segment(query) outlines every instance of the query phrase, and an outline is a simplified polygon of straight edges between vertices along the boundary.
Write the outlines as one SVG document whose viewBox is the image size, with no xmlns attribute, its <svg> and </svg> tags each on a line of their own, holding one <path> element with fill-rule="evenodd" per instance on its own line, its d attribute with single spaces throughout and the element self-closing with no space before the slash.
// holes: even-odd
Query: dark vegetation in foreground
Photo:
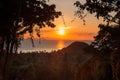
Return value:
<svg viewBox="0 0 120 80">
<path fill-rule="evenodd" d="M 10 55 L 8 65 L 7 72 L 7 79 L 10 80 L 119 80 L 120 78 L 120 57 L 119 50 L 117 50 L 113 52 L 112 51 L 110 56 L 106 53 L 107 54 L 103 56 L 103 54 L 99 54 L 99 52 L 91 47 L 85 43 L 81 42 L 75 42 L 73 43 L 67 47 L 62 49 L 63 50 L 56 51 L 49 53 L 43 52 L 39 53 L 35 52 L 29 53 L 23 54 L 25 53 L 18 54 L 14 54 Z M 2 64 L 2 59 L 1 57 L 0 64 Z M 3 75 L 1 74 L 2 70 L 0 70 L 0 75 L 1 75 Z M 2 66 L 0 66 L 0 69 L 2 69 Z M 1 76 L 0 77 L 0 80 L 1 80 Z"/>
</svg>

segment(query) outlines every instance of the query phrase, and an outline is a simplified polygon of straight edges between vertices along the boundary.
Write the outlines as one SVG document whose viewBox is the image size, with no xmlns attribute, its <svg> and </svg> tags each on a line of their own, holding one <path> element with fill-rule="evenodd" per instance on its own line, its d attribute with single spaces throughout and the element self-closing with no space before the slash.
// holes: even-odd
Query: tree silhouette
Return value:
<svg viewBox="0 0 120 80">
<path fill-rule="evenodd" d="M 85 17 L 86 17 L 88 13 L 93 14 L 94 14 L 97 19 L 100 19 L 100 17 L 104 19 L 102 20 L 106 23 L 105 24 L 101 24 L 99 25 L 100 31 L 99 31 L 97 36 L 95 36 L 95 41 L 93 43 L 93 47 L 94 45 L 97 49 L 102 50 L 106 50 L 104 51 L 109 50 L 109 51 L 112 50 L 118 49 L 120 48 L 119 44 L 120 46 L 120 40 L 119 36 L 120 32 L 120 0 L 86 0 L 86 2 L 84 3 L 79 2 L 81 1 L 77 1 L 73 4 L 77 7 L 78 10 L 76 11 L 76 15 L 84 21 L 85 21 Z"/>
<path fill-rule="evenodd" d="M 120 0 L 86 0 L 86 2 L 82 4 L 82 3 L 79 2 L 81 1 L 75 1 L 77 2 L 73 4 L 79 9 L 76 11 L 76 15 L 84 21 L 85 21 L 85 18 L 88 13 L 93 14 L 94 14 L 97 19 L 98 19 L 102 18 L 105 23 L 103 24 L 99 24 L 99 26 L 98 26 L 100 29 L 97 35 L 97 36 L 94 37 L 95 39 L 93 43 L 91 44 L 98 50 L 99 50 L 100 53 L 103 53 L 104 57 L 107 54 L 108 59 L 110 63 L 106 65 L 109 66 L 109 67 L 112 66 L 109 70 L 110 71 L 112 71 L 112 77 L 113 79 L 111 80 L 119 80 L 118 75 L 115 75 L 120 72 L 118 70 L 117 72 L 116 66 L 120 66 L 118 65 L 119 63 L 119 54 L 118 54 L 120 50 L 120 36 L 119 38 L 120 32 Z M 103 56 L 100 58 L 103 59 Z"/>
<path fill-rule="evenodd" d="M 2 72 L 3 70 L 3 80 L 7 80 L 7 75 L 8 61 L 8 57 L 10 53 L 16 52 L 21 40 L 24 38 L 23 35 L 24 34 L 27 32 L 29 32 L 32 40 L 33 36 L 32 34 L 35 29 L 37 36 L 40 37 L 40 29 L 43 27 L 48 26 L 53 28 L 56 25 L 53 22 L 55 18 L 58 18 L 61 14 L 61 12 L 60 11 L 56 11 L 55 8 L 56 8 L 55 4 L 51 4 L 51 5 L 45 0 L 9 0 L 1 0 L 0 3 L 0 11 L 1 9 L 0 16 L 0 54 L 4 53 L 4 58 L 3 67 Z M 37 25 L 37 28 L 34 28 L 35 25 Z M 5 49 L 5 52 L 3 52 L 3 49 Z M 1 54 L 0 56 L 1 58 Z"/>
<path fill-rule="evenodd" d="M 95 38 L 95 41 L 91 44 L 94 46 L 98 49 L 98 50 L 103 51 L 107 53 L 111 53 L 110 52 L 120 48 L 120 38 L 118 37 L 120 34 L 120 30 L 119 26 L 116 25 L 115 27 L 115 25 L 111 26 L 101 24 L 98 26 L 100 29 L 100 31 L 99 31 L 97 36 L 93 37 Z"/>
<path fill-rule="evenodd" d="M 0 11 L 1 9 L 0 17 L 1 21 L 0 19 L 0 36 L 1 40 L 0 44 L 1 50 L 2 51 L 4 47 L 5 47 L 5 48 L 7 52 L 8 53 L 12 53 L 14 49 L 16 51 L 17 48 L 20 43 L 20 39 L 21 41 L 23 38 L 23 34 L 27 32 L 29 32 L 31 36 L 32 39 L 32 33 L 34 29 L 33 29 L 36 24 L 38 28 L 35 29 L 37 35 L 40 37 L 40 28 L 45 27 L 46 25 L 53 28 L 54 26 L 55 28 L 55 24 L 53 23 L 54 19 L 59 17 L 61 14 L 61 12 L 55 10 L 56 7 L 53 3 L 52 5 L 48 4 L 46 0 L 13 0 L 9 1 L 7 0 L 4 0 L 0 1 Z"/>
<path fill-rule="evenodd" d="M 87 11 L 91 14 L 95 14 L 95 16 L 98 20 L 101 16 L 103 19 L 103 20 L 109 23 L 111 22 L 111 23 L 115 22 L 113 23 L 120 24 L 120 1 L 118 0 L 85 0 L 87 1 L 83 4 L 78 1 L 75 1 L 77 2 L 73 4 L 79 9 L 75 12 L 77 13 L 80 18 L 84 18 L 86 14 L 85 15 L 85 11 Z"/>
</svg>

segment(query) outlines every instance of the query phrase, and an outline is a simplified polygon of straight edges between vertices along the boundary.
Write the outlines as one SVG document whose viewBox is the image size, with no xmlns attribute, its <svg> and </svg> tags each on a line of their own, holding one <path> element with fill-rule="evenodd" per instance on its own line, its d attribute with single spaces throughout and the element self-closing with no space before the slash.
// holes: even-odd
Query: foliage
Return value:
<svg viewBox="0 0 120 80">
<path fill-rule="evenodd" d="M 13 54 L 12 55 L 9 65 L 10 65 L 8 73 L 8 80 L 44 80 L 68 80 L 66 79 L 71 80 L 112 80 L 111 70 L 110 63 L 107 56 L 104 56 L 93 54 L 90 53 L 94 51 L 87 51 L 89 52 L 84 51 L 84 52 L 81 51 L 78 53 L 76 55 L 74 51 L 73 53 L 69 52 L 67 53 L 63 51 L 64 52 L 59 52 L 51 53 L 41 52 L 35 53 L 37 52 L 29 53 Z"/>
<path fill-rule="evenodd" d="M 43 52 L 31 52 L 16 54 L 11 54 L 11 59 L 9 61 L 9 65 L 7 74 L 8 78 L 7 80 L 39 80 L 68 80 L 76 80 L 74 79 L 80 80 L 79 77 L 79 76 L 83 76 L 86 77 L 85 75 L 81 75 L 78 73 L 82 71 L 81 67 L 82 68 L 86 62 L 88 65 L 87 61 L 90 61 L 88 60 L 92 58 L 90 57 L 94 55 L 89 53 L 91 53 L 90 51 L 88 52 L 84 51 L 84 48 L 87 46 L 83 46 L 79 49 L 76 49 L 80 52 L 79 53 L 71 52 L 61 51 L 60 53 L 60 50 L 55 52 L 47 52 L 49 53 Z M 89 80 L 88 76 L 87 77 Z M 82 43 L 81 45 L 83 45 Z M 86 45 L 85 43 L 84 45 Z M 86 70 L 88 70 L 87 68 Z M 85 73 L 84 71 L 83 73 Z M 93 65 L 92 66 L 93 68 Z"/>
<path fill-rule="evenodd" d="M 75 1 L 77 2 L 73 4 L 79 9 L 76 11 L 76 15 L 77 13 L 79 17 L 84 18 L 85 12 L 86 11 L 87 11 L 91 14 L 95 14 L 95 16 L 98 20 L 100 18 L 98 17 L 103 17 L 103 20 L 110 23 L 111 22 L 113 22 L 117 24 L 120 24 L 120 0 L 85 0 L 87 1 L 83 4 L 79 2 L 81 1 Z"/>
<path fill-rule="evenodd" d="M 2 50 L 3 49 L 5 44 L 6 48 L 5 48 L 9 53 L 12 52 L 13 52 L 13 47 L 16 50 L 19 44 L 20 44 L 20 40 L 24 39 L 23 38 L 23 34 L 26 34 L 24 33 L 29 32 L 31 37 L 32 38 L 33 38 L 33 34 L 32 36 L 34 29 L 39 38 L 40 36 L 40 28 L 45 27 L 46 25 L 50 27 L 55 27 L 54 22 L 53 24 L 54 19 L 59 17 L 61 14 L 61 12 L 55 10 L 56 6 L 53 4 L 48 4 L 46 0 L 13 0 L 9 1 L 7 0 L 4 0 L 0 1 L 0 11 L 1 9 L 0 17 L 1 21 L 0 19 L 0 34 L 1 42 L 0 42 Z M 35 25 L 37 25 L 37 28 L 35 30 L 34 28 Z"/>
<path fill-rule="evenodd" d="M 95 38 L 95 41 L 91 44 L 93 45 L 99 49 L 99 50 L 104 51 L 105 49 L 105 53 L 107 49 L 108 50 L 113 51 L 119 48 L 120 46 L 120 37 L 118 37 L 120 34 L 120 27 L 118 26 L 110 26 L 101 24 L 98 26 L 100 29 L 100 31 L 99 31 L 97 36 L 93 37 Z"/>
<path fill-rule="evenodd" d="M 94 45 L 97 49 L 102 50 L 114 50 L 120 48 L 120 40 L 119 36 L 120 32 L 120 0 L 86 0 L 86 2 L 84 3 L 79 2 L 81 1 L 77 1 L 73 4 L 79 9 L 76 11 L 76 15 L 84 21 L 85 18 L 88 13 L 93 14 L 94 14 L 97 19 L 99 19 L 101 17 L 103 18 L 103 22 L 104 20 L 106 24 L 101 24 L 98 26 L 100 29 L 100 31 L 99 31 L 97 36 L 95 36 L 95 41 L 93 43 L 93 47 Z"/>
<path fill-rule="evenodd" d="M 9 61 L 7 60 L 11 60 L 8 54 L 13 53 L 13 52 L 17 53 L 17 49 L 20 43 L 20 42 L 24 37 L 23 35 L 27 32 L 29 32 L 31 37 L 32 42 L 33 44 L 33 31 L 34 33 L 35 31 L 39 38 L 40 36 L 40 28 L 47 26 L 51 27 L 55 27 L 54 22 L 53 24 L 54 19 L 59 17 L 61 14 L 61 12 L 55 10 L 56 6 L 53 4 L 51 4 L 51 5 L 47 3 L 47 0 L 9 0 L 1 0 L 0 3 L 0 11 L 1 9 L 0 16 L 0 61 L 3 56 L 4 60 L 4 61 L 2 65 L 2 80 L 7 80 L 7 73 L 8 65 Z M 37 25 L 37 26 L 35 29 L 34 27 Z M 2 51 L 5 49 L 5 52 Z M 5 53 L 4 54 L 4 55 L 1 54 Z"/>
</svg>

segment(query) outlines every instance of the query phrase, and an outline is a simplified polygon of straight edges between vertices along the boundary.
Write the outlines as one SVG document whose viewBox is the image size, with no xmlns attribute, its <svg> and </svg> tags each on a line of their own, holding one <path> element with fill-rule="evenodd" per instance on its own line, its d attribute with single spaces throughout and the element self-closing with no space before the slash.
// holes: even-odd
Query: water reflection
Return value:
<svg viewBox="0 0 120 80">
<path fill-rule="evenodd" d="M 57 45 L 57 49 L 61 49 L 65 47 L 65 45 L 64 41 L 60 40 L 62 41 L 58 41 Z"/>
</svg>

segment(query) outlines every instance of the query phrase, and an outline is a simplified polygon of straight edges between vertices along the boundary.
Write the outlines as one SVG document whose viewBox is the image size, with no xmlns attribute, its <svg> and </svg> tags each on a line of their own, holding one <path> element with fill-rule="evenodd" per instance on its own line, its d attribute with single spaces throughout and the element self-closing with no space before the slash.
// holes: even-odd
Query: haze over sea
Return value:
<svg viewBox="0 0 120 80">
<path fill-rule="evenodd" d="M 30 39 L 26 39 L 22 41 L 20 47 L 18 48 L 18 52 L 23 51 L 21 52 L 26 52 L 39 51 L 43 51 L 50 52 L 54 50 L 58 50 L 63 48 L 69 45 L 73 42 L 75 41 L 79 41 L 84 42 L 89 44 L 93 41 L 89 40 L 34 40 L 34 48 Z"/>
</svg>

